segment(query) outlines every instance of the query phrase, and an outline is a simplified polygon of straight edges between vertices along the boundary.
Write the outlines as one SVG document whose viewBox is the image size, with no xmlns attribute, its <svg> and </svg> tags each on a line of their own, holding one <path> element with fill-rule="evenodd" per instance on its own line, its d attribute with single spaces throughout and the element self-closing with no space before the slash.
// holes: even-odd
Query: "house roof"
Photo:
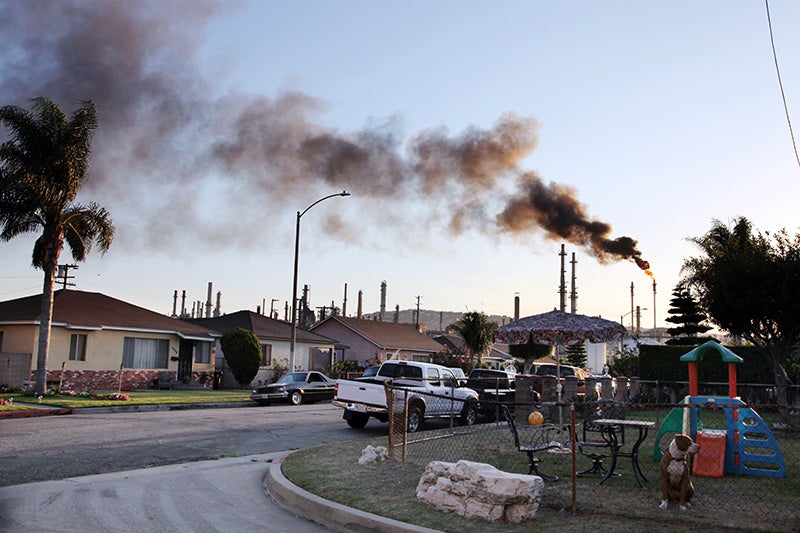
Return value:
<svg viewBox="0 0 800 533">
<path fill-rule="evenodd" d="M 447 334 L 434 337 L 435 341 L 451 351 L 451 352 L 461 354 L 466 353 L 466 344 L 463 338 L 457 335 Z"/>
<path fill-rule="evenodd" d="M 411 325 L 343 317 L 339 316 L 330 316 L 312 327 L 312 331 L 330 322 L 335 322 L 368 340 L 383 349 L 394 349 L 398 348 L 420 350 L 431 352 L 438 352 L 442 349 L 442 345 L 425 335 L 419 332 Z"/>
<path fill-rule="evenodd" d="M 238 328 L 246 329 L 253 332 L 259 339 L 289 341 L 291 337 L 291 323 L 276 320 L 266 316 L 246 310 L 243 310 L 217 317 L 197 319 L 186 319 L 186 321 L 223 333 Z M 335 344 L 336 340 L 311 332 L 303 330 L 298 328 L 296 334 L 297 341 L 306 343 Z"/>
<path fill-rule="evenodd" d="M 54 290 L 52 325 L 75 329 L 108 329 L 174 333 L 182 337 L 210 340 L 217 333 L 203 327 L 163 315 L 99 293 L 68 289 Z M 25 324 L 39 324 L 41 317 L 41 294 L 0 302 L 0 323 Z"/>
</svg>

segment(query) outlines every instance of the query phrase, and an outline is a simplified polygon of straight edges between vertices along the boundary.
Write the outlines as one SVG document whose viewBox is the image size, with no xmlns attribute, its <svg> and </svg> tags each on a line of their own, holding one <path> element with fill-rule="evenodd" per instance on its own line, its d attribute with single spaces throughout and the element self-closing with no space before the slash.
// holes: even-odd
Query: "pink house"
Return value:
<svg viewBox="0 0 800 533">
<path fill-rule="evenodd" d="M 419 332 L 411 325 L 336 316 L 330 316 L 312 327 L 311 332 L 338 340 L 335 360 L 353 360 L 358 362 L 360 366 L 371 366 L 392 358 L 396 359 L 429 362 L 433 355 L 443 350 L 443 346 L 429 337 Z"/>
</svg>

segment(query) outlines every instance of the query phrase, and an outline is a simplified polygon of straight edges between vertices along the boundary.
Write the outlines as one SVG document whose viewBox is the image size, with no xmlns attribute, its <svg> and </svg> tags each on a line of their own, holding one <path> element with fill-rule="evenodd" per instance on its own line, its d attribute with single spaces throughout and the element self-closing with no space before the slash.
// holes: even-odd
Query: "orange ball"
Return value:
<svg viewBox="0 0 800 533">
<path fill-rule="evenodd" d="M 543 424 L 544 418 L 541 412 L 537 411 L 532 411 L 528 417 L 528 421 L 531 426 L 538 426 Z"/>
</svg>

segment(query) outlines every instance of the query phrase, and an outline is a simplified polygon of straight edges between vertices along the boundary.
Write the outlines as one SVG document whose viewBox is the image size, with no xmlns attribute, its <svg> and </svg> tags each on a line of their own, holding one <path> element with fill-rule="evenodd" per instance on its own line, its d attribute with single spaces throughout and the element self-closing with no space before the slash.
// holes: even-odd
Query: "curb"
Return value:
<svg viewBox="0 0 800 533">
<path fill-rule="evenodd" d="M 34 409 L 15 411 L 6 411 L 0 412 L 0 419 L 11 418 L 21 418 L 58 415 L 81 414 L 123 413 L 134 412 L 173 411 L 200 409 L 236 408 L 247 407 L 258 407 L 254 402 L 223 402 L 218 403 L 175 404 L 157 405 L 138 405 L 76 408 L 72 409 L 60 408 L 38 407 Z"/>
<path fill-rule="evenodd" d="M 272 461 L 265 475 L 263 483 L 265 491 L 279 506 L 297 515 L 341 533 L 389 532 L 394 533 L 435 533 L 439 530 L 430 529 L 383 517 L 323 499 L 291 483 L 283 474 L 281 468 L 283 461 L 291 452 L 289 452 Z"/>
<path fill-rule="evenodd" d="M 34 409 L 12 411 L 6 411 L 0 412 L 0 419 L 10 419 L 61 415 L 75 414 L 73 409 L 50 408 L 36 408 Z"/>
</svg>

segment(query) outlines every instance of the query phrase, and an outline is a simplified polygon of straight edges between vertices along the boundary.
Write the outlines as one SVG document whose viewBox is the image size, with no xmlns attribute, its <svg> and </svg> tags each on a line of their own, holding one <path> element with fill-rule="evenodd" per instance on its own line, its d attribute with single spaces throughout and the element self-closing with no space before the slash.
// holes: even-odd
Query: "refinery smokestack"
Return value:
<svg viewBox="0 0 800 533">
<path fill-rule="evenodd" d="M 186 315 L 186 290 L 182 290 L 181 309 L 181 317 L 185 317 Z"/>
<path fill-rule="evenodd" d="M 566 245 L 562 244 L 560 254 L 560 284 L 559 288 L 560 302 L 560 311 L 565 312 L 566 310 L 566 296 L 565 267 L 565 258 L 566 254 L 565 250 L 565 246 Z"/>
<path fill-rule="evenodd" d="M 576 276 L 576 266 L 577 262 L 574 251 L 572 254 L 571 266 L 572 264 L 571 277 L 571 293 L 570 297 L 571 305 L 571 313 L 577 313 L 577 299 Z"/>
<path fill-rule="evenodd" d="M 363 301 L 363 291 L 359 290 L 358 294 L 357 307 L 357 317 L 358 319 L 362 319 L 363 315 L 363 311 L 362 307 Z"/>
<path fill-rule="evenodd" d="M 515 293 L 514 304 L 514 321 L 519 320 L 520 308 L 520 300 L 519 293 Z"/>
<path fill-rule="evenodd" d="M 173 298 L 172 317 L 175 318 L 177 317 L 176 310 L 177 312 L 177 304 L 178 292 L 176 289 L 174 292 Z"/>
<path fill-rule="evenodd" d="M 212 296 L 213 289 L 212 282 L 208 282 L 208 287 L 207 298 L 205 308 L 206 308 L 205 315 L 206 318 L 211 318 Z M 202 317 L 202 308 L 200 314 Z"/>
<path fill-rule="evenodd" d="M 386 307 L 386 295 L 387 283 L 385 280 L 381 282 L 380 311 L 379 315 L 380 317 L 380 321 L 384 322 Z"/>
<path fill-rule="evenodd" d="M 221 314 L 221 291 L 218 291 L 217 294 L 215 311 L 214 312 L 214 317 L 219 317 Z"/>
</svg>

